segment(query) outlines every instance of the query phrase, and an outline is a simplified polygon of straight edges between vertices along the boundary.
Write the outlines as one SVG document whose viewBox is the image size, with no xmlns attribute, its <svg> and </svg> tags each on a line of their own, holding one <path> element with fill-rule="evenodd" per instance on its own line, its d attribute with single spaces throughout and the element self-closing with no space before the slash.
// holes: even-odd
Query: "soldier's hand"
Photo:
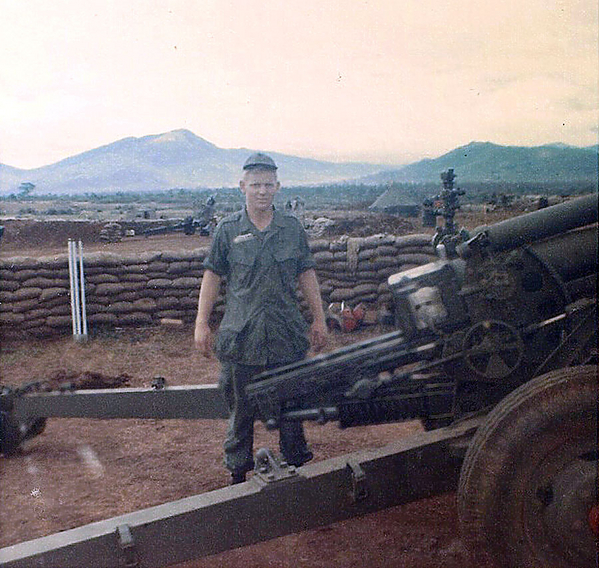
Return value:
<svg viewBox="0 0 599 568">
<path fill-rule="evenodd" d="M 315 352 L 319 352 L 323 350 L 326 346 L 328 342 L 328 329 L 324 320 L 322 321 L 314 321 L 311 326 L 310 333 L 310 339 L 312 348 Z"/>
<path fill-rule="evenodd" d="M 214 340 L 212 331 L 207 323 L 196 323 L 194 334 L 194 339 L 196 347 L 197 347 L 202 355 L 206 357 L 211 357 L 213 352 L 213 340 Z"/>
</svg>

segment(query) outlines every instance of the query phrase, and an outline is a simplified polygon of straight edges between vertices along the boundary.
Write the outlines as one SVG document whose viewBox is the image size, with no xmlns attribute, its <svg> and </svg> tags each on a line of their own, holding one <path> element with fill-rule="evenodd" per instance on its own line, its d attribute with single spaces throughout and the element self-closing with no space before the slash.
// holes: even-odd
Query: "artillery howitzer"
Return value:
<svg viewBox="0 0 599 568">
<path fill-rule="evenodd" d="M 200 236 L 209 236 L 212 230 L 212 226 L 210 222 L 205 222 L 202 218 L 201 220 L 195 219 L 191 216 L 188 216 L 182 221 L 178 223 L 170 225 L 165 225 L 158 227 L 153 227 L 143 231 L 143 235 L 147 237 L 154 235 L 178 232 L 182 232 L 186 235 L 194 235 L 197 231 Z"/>
<path fill-rule="evenodd" d="M 0 550 L 3 566 L 78 566 L 83 554 L 88 567 L 113 565 L 163 566 L 366 513 L 456 488 L 464 540 L 478 555 L 489 554 L 501 567 L 590 567 L 596 558 L 597 504 L 597 194 L 474 230 L 468 239 L 446 251 L 438 261 L 391 276 L 388 281 L 395 298 L 397 331 L 263 374 L 246 391 L 260 419 L 273 429 L 288 420 L 337 421 L 344 427 L 420 418 L 427 431 L 380 449 L 333 458 L 296 469 L 278 461 L 267 450 L 258 451 L 256 474 L 246 483 L 115 518 Z M 223 418 L 226 414 L 215 385 L 196 387 L 165 387 L 158 383 L 154 389 L 122 389 L 57 393 L 5 391 L 1 404 L 0 443 L 5 454 L 15 450 L 25 437 L 40 432 L 40 420 L 52 416 L 175 418 Z"/>
<path fill-rule="evenodd" d="M 182 232 L 186 235 L 194 235 L 197 231 L 200 236 L 210 236 L 216 224 L 214 217 L 214 207 L 215 201 L 214 197 L 209 197 L 199 213 L 197 217 L 189 216 L 179 223 L 146 229 L 142 234 L 147 237 L 152 235 L 163 234 L 174 232 Z"/>
</svg>

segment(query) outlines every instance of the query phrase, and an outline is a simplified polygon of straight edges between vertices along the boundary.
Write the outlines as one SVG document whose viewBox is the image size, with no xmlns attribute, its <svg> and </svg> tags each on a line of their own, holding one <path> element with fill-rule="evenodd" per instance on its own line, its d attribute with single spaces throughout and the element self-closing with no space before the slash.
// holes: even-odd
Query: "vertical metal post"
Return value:
<svg viewBox="0 0 599 568">
<path fill-rule="evenodd" d="M 70 285 L 70 298 L 71 304 L 72 326 L 72 332 L 74 337 L 76 338 L 78 325 L 77 324 L 77 317 L 78 311 L 76 308 L 76 295 L 74 291 L 75 289 L 75 268 L 73 264 L 74 259 L 73 254 L 73 241 L 69 237 L 68 242 L 68 261 Z"/>
<path fill-rule="evenodd" d="M 74 240 L 68 238 L 68 260 L 70 283 L 70 289 L 73 335 L 76 340 L 83 340 L 87 339 L 87 325 L 85 313 L 85 301 L 84 278 L 83 268 L 82 245 L 80 240 L 78 244 L 79 246 L 78 250 Z M 82 330 L 82 321 L 84 322 Z"/>
<path fill-rule="evenodd" d="M 78 243 L 79 261 L 79 269 L 80 291 L 80 318 L 82 326 L 80 331 L 81 331 L 83 338 L 87 339 L 88 332 L 87 327 L 86 309 L 85 290 L 85 284 L 83 262 L 83 247 L 82 242 L 80 239 Z"/>
</svg>

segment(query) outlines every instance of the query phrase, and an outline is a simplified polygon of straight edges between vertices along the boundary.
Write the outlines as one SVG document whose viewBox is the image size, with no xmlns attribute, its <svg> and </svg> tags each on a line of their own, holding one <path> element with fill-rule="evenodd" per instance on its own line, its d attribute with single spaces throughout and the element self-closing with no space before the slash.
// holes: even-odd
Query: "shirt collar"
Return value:
<svg viewBox="0 0 599 568">
<path fill-rule="evenodd" d="M 285 226 L 285 220 L 284 215 L 277 210 L 273 207 L 274 210 L 273 215 L 273 219 L 271 224 L 278 227 L 282 227 Z"/>
<path fill-rule="evenodd" d="M 244 206 L 241 212 L 241 216 L 240 221 L 241 221 L 240 232 L 252 232 L 255 228 L 255 227 L 249 218 L 246 207 Z"/>
<path fill-rule="evenodd" d="M 281 213 L 273 206 L 273 218 L 267 230 L 272 230 L 276 227 L 277 228 L 285 226 L 285 219 L 283 214 Z M 255 226 L 249 218 L 245 205 L 242 211 L 241 220 L 241 224 L 240 231 L 255 231 L 257 230 Z"/>
</svg>

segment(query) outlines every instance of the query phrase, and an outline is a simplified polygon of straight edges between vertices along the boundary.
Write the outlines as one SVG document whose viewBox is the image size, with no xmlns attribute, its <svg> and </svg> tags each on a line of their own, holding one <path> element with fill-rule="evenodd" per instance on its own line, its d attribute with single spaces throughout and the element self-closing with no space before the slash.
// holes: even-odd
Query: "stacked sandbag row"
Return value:
<svg viewBox="0 0 599 568">
<path fill-rule="evenodd" d="M 100 240 L 105 242 L 112 243 L 121 242 L 123 234 L 123 229 L 120 223 L 114 222 L 109 222 L 103 226 L 100 232 Z"/>
<path fill-rule="evenodd" d="M 378 235 L 362 238 L 350 238 L 344 237 L 334 242 L 316 241 L 312 244 L 324 303 L 343 302 L 353 307 L 360 303 L 379 306 L 387 305 L 393 299 L 386 281 L 391 274 L 437 260 L 432 247 L 430 234 L 414 234 L 404 236 Z"/>
<path fill-rule="evenodd" d="M 19 257 L 0 262 L 0 328 L 3 336 L 16 331 L 51 333 L 53 329 L 62 327 L 64 319 L 70 323 L 69 274 L 65 255 L 63 262 L 48 258 L 35 259 Z"/>
<path fill-rule="evenodd" d="M 196 315 L 198 294 L 203 269 L 204 249 L 194 251 L 150 253 L 128 258 L 106 253 L 92 253 L 84 255 L 85 291 L 87 320 L 89 327 L 105 326 L 118 327 L 132 325 L 142 326 L 156 324 L 165 319 L 193 321 Z M 2 334 L 19 331 L 42 336 L 69 331 L 72 325 L 69 270 L 66 256 L 38 259 L 16 258 L 0 262 L 0 327 Z M 221 297 L 216 308 L 221 312 L 223 301 Z"/>
<path fill-rule="evenodd" d="M 196 316 L 198 295 L 206 249 L 197 249 L 192 251 L 144 253 L 134 257 L 124 257 L 108 253 L 88 253 L 84 255 L 85 291 L 87 322 L 92 330 L 100 326 L 115 327 L 155 325 L 166 320 L 193 322 Z M 354 308 L 359 303 L 378 308 L 392 301 L 386 278 L 393 273 L 435 260 L 429 235 L 414 235 L 402 236 L 378 235 L 361 239 L 343 238 L 332 242 L 319 240 L 311 243 L 324 304 L 344 302 Z M 42 336 L 70 333 L 72 326 L 70 284 L 67 255 L 53 258 L 14 258 L 0 261 L 0 336 L 8 336 L 13 332 Z M 221 293 L 215 307 L 215 318 L 219 319 L 224 307 L 224 299 Z"/>
</svg>

